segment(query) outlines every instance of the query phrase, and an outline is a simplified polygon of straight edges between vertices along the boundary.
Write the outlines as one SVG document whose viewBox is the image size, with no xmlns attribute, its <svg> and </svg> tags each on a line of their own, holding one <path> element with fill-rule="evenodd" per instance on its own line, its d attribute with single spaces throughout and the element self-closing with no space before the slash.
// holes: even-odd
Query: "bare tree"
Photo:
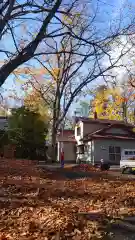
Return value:
<svg viewBox="0 0 135 240">
<path fill-rule="evenodd" d="M 101 28 L 101 25 L 98 26 L 100 20 L 98 16 L 99 8 L 99 0 L 92 13 L 88 0 L 71 0 L 65 2 L 61 0 L 51 1 L 27 0 L 20 4 L 16 0 L 4 1 L 0 9 L 2 16 L 0 20 L 0 40 L 3 44 L 5 38 L 10 37 L 10 42 L 12 38 L 13 47 L 4 46 L 0 51 L 6 56 L 4 64 L 0 69 L 0 86 L 4 83 L 8 76 L 18 67 L 27 62 L 27 67 L 33 65 L 37 68 L 37 64 L 48 73 L 50 82 L 43 80 L 43 78 L 47 80 L 47 74 L 42 74 L 41 72 L 42 81 L 37 78 L 36 74 L 30 74 L 31 78 L 29 83 L 40 92 L 42 96 L 52 111 L 52 145 L 55 150 L 56 142 L 56 134 L 62 122 L 65 118 L 70 107 L 75 99 L 80 96 L 83 89 L 93 81 L 100 77 L 104 79 L 108 76 L 110 70 L 115 67 L 120 67 L 119 60 L 129 51 L 129 47 L 127 50 L 128 39 L 123 45 L 119 39 L 120 36 L 132 35 L 132 27 L 133 23 L 123 28 L 119 24 L 113 28 L 113 26 Z M 112 50 L 116 45 L 122 47 L 114 60 L 112 56 Z M 28 62 L 31 58 L 35 62 L 33 63 Z M 29 67 L 25 70 L 29 71 Z M 54 156 L 56 156 L 55 151 L 54 152 Z M 21 34 L 22 28 L 24 28 Z"/>
<path fill-rule="evenodd" d="M 118 60 L 120 59 L 117 59 L 113 62 L 109 66 L 105 68 L 99 67 L 99 62 L 104 58 L 104 54 L 99 51 L 94 50 L 89 47 L 87 49 L 87 54 L 83 54 L 82 44 L 82 40 L 78 39 L 75 39 L 71 36 L 66 36 L 61 39 L 59 45 L 54 39 L 52 49 L 55 49 L 55 54 L 50 54 L 46 61 L 41 60 L 39 56 L 35 56 L 34 59 L 45 69 L 49 76 L 47 81 L 47 74 L 40 76 L 40 79 L 32 75 L 30 80 L 25 85 L 31 86 L 35 90 L 40 93 L 42 98 L 51 110 L 52 114 L 52 132 L 51 142 L 53 149 L 53 159 L 56 160 L 56 153 L 55 149 L 56 143 L 56 138 L 58 130 L 61 127 L 70 107 L 75 99 L 80 96 L 83 89 L 87 85 L 97 78 L 101 76 L 107 76 L 107 71 L 113 67 L 119 67 Z M 79 52 L 79 57 L 74 52 Z M 46 80 L 42 80 L 44 76 Z M 120 56 L 123 54 L 121 51 Z M 88 69 L 85 68 L 88 67 Z"/>
<path fill-rule="evenodd" d="M 27 0 L 20 3 L 14 0 L 4 0 L 0 5 L 0 42 L 2 43 L 6 40 L 7 42 L 12 41 L 12 47 L 5 46 L 0 49 L 0 53 L 4 53 L 5 62 L 1 58 L 3 64 L 0 70 L 0 87 L 4 83 L 8 76 L 20 65 L 26 62 L 31 59 L 34 55 L 41 42 L 50 38 L 57 37 L 67 34 L 61 31 L 62 29 L 62 20 L 58 26 L 51 31 L 52 23 L 53 19 L 56 18 L 56 15 L 65 16 L 71 16 L 70 12 L 74 6 L 77 1 L 72 1 L 68 4 L 62 4 L 62 0 L 42 1 Z M 22 33 L 22 26 L 29 29 L 26 34 Z M 22 34 L 27 35 L 26 38 L 20 37 Z M 32 26 L 37 26 L 36 28 Z"/>
<path fill-rule="evenodd" d="M 52 49 L 52 45 L 51 41 L 54 40 L 58 43 L 63 36 L 69 36 L 79 41 L 81 47 L 79 52 L 77 48 L 71 53 L 77 56 L 84 56 L 83 62 L 90 58 L 88 67 L 89 75 L 88 79 L 92 80 L 99 76 L 99 71 L 103 77 L 106 69 L 101 66 L 101 62 L 105 54 L 109 60 L 109 68 L 113 68 L 114 63 L 110 57 L 109 52 L 111 49 L 112 42 L 119 36 L 127 34 L 127 29 L 129 32 L 131 25 L 127 26 L 122 30 L 119 23 L 115 30 L 110 27 L 110 31 L 101 34 L 98 29 L 94 26 L 97 20 L 95 20 L 98 12 L 98 3 L 96 8 L 92 14 L 91 11 L 91 6 L 89 6 L 89 1 L 73 0 L 68 1 L 56 0 L 47 1 L 43 0 L 28 0 L 21 2 L 13 0 L 4 0 L 0 5 L 0 12 L 1 16 L 0 21 L 0 43 L 3 45 L 0 51 L 3 64 L 0 69 L 0 86 L 4 83 L 8 76 L 19 66 L 27 62 L 35 56 L 54 54 L 56 54 L 56 49 Z M 90 68 L 91 62 L 95 69 L 99 68 L 97 73 L 94 69 L 93 77 L 91 77 L 91 70 Z M 93 55 L 96 62 L 96 67 L 93 63 Z M 118 58 L 126 53 L 122 51 Z M 86 84 L 87 80 L 80 86 L 82 87 Z M 78 89 L 76 93 L 80 90 Z"/>
</svg>

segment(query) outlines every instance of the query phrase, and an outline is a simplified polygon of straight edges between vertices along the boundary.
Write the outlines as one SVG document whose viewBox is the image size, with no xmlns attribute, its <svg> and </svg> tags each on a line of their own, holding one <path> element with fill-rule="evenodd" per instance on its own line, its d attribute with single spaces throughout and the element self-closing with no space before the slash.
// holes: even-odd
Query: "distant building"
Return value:
<svg viewBox="0 0 135 240">
<path fill-rule="evenodd" d="M 95 118 L 75 117 L 75 130 L 64 130 L 63 133 L 64 134 L 60 133 L 57 138 L 57 145 L 58 151 L 57 160 L 60 161 L 60 156 L 61 146 L 63 147 L 65 159 L 68 162 L 83 162 L 95 164 L 99 163 L 101 159 L 112 164 L 116 165 L 120 163 L 121 155 L 121 150 L 124 148 L 135 149 L 135 137 L 134 126 L 130 124 L 126 123 L 122 121 L 109 120 L 105 119 L 97 119 L 97 115 L 95 113 Z"/>
<path fill-rule="evenodd" d="M 77 144 L 77 157 L 76 161 L 79 162 L 80 160 L 86 162 L 94 164 L 99 163 L 101 159 L 105 159 L 103 160 L 112 164 L 116 164 L 116 165 L 120 163 L 121 156 L 121 152 L 122 148 L 135 148 L 135 134 L 133 130 L 133 125 L 120 121 L 101 119 L 96 119 L 98 118 L 93 119 L 87 118 L 77 118 L 76 120 L 75 133 L 75 137 Z"/>
</svg>

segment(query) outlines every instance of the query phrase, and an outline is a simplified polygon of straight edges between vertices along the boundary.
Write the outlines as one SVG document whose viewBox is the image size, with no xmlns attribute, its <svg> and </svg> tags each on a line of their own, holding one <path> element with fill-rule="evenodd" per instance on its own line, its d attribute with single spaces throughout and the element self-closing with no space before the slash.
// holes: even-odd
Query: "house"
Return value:
<svg viewBox="0 0 135 240">
<path fill-rule="evenodd" d="M 133 125 L 126 123 L 122 121 L 109 120 L 101 119 L 94 118 L 96 119 L 94 119 L 79 117 L 77 119 L 76 117 L 75 134 L 76 144 L 77 148 L 76 157 L 76 161 L 78 162 L 82 161 L 94 164 L 98 164 L 100 161 L 102 159 L 113 164 L 118 164 L 120 163 L 121 153 L 121 149 L 124 148 L 135 149 L 135 134 L 133 130 Z"/>
<path fill-rule="evenodd" d="M 61 152 L 64 151 L 64 158 L 65 162 L 71 163 L 75 163 L 76 161 L 76 142 L 74 132 L 74 130 L 69 130 L 65 129 L 65 130 L 59 132 L 59 134 L 57 136 L 57 161 L 60 162 L 61 158 Z"/>
</svg>

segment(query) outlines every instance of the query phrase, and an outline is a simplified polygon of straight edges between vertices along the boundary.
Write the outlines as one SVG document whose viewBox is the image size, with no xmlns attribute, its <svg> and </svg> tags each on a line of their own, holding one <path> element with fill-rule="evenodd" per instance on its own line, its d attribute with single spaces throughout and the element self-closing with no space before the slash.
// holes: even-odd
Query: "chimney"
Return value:
<svg viewBox="0 0 135 240">
<path fill-rule="evenodd" d="M 96 121 L 97 117 L 97 112 L 95 110 L 94 114 L 94 118 Z"/>
</svg>

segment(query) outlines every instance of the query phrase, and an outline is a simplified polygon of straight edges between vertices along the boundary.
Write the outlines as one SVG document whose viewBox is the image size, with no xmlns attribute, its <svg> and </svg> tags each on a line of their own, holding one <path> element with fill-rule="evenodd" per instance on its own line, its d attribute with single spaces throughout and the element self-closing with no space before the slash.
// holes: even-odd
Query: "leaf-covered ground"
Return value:
<svg viewBox="0 0 135 240">
<path fill-rule="evenodd" d="M 53 240 L 66 239 L 85 240 L 90 239 L 94 240 L 102 238 L 105 234 L 107 221 L 112 218 L 121 217 L 124 215 L 135 215 L 135 182 L 112 178 L 111 178 L 105 173 L 101 173 L 98 169 L 98 174 L 91 178 L 69 180 L 65 176 L 64 170 L 55 172 L 43 171 L 33 165 L 27 166 L 21 166 L 10 164 L 5 162 L 0 168 L 0 174 L 1 178 L 0 183 L 0 240 L 13 239 L 23 240 L 26 239 L 30 240 L 35 239 Z M 71 173 L 78 170 L 68 169 Z M 89 171 L 94 172 L 94 169 L 89 169 Z"/>
</svg>

